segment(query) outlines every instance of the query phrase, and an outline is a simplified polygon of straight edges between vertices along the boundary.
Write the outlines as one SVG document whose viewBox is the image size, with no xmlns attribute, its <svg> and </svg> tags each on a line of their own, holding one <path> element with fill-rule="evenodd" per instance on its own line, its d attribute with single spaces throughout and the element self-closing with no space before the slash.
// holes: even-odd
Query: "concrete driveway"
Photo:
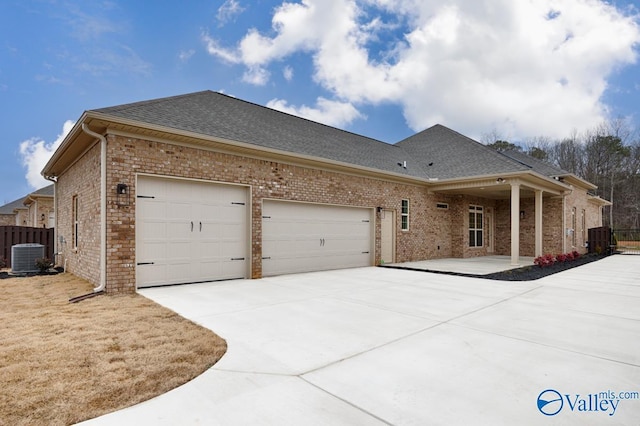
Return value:
<svg viewBox="0 0 640 426">
<path fill-rule="evenodd" d="M 441 424 L 638 424 L 640 413 L 640 309 L 640 256 L 619 255 L 535 281 L 515 283 L 379 268 L 367 268 L 303 274 L 255 280 L 221 282 L 144 290 L 140 293 L 223 336 L 228 342 L 228 352 L 215 366 L 191 382 L 145 403 L 86 422 L 93 425 L 287 424 L 296 425 Z"/>
</svg>

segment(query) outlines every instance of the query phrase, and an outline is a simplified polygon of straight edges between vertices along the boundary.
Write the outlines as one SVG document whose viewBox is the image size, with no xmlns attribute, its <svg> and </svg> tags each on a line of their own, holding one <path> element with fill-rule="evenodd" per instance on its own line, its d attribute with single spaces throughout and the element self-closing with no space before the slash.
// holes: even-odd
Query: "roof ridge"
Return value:
<svg viewBox="0 0 640 426">
<path fill-rule="evenodd" d="M 106 107 L 96 109 L 88 110 L 95 112 L 103 112 L 113 110 L 122 111 L 141 106 L 146 105 L 151 105 L 166 102 L 166 101 L 195 96 L 196 95 L 201 95 L 207 93 L 217 93 L 210 90 L 205 90 L 201 91 L 193 92 L 185 94 L 168 96 L 164 97 L 145 100 Z"/>
</svg>

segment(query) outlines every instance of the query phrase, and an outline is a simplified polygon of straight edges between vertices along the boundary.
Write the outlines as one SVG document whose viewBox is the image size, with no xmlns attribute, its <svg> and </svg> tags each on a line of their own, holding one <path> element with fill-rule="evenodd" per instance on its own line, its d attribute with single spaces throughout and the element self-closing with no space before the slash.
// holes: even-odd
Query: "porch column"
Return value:
<svg viewBox="0 0 640 426">
<path fill-rule="evenodd" d="M 542 255 L 543 247 L 543 228 L 542 224 L 543 218 L 543 194 L 541 190 L 536 190 L 535 193 L 535 253 L 535 257 L 538 257 Z"/>
<path fill-rule="evenodd" d="M 511 266 L 519 266 L 519 242 L 520 220 L 520 182 L 511 183 Z"/>
</svg>

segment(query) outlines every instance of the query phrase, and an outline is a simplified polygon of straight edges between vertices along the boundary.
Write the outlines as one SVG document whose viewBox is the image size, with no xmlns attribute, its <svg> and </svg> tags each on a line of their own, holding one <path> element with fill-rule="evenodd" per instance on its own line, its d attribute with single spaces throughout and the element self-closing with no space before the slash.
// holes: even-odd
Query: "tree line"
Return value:
<svg viewBox="0 0 640 426">
<path fill-rule="evenodd" d="M 528 139 L 517 145 L 503 139 L 496 131 L 483 135 L 481 142 L 499 151 L 514 149 L 524 152 L 533 157 L 550 163 L 585 180 L 599 186 L 591 193 L 613 202 L 613 206 L 604 208 L 603 225 L 617 229 L 640 228 L 640 140 L 637 134 L 626 119 L 616 119 L 596 126 L 582 133 L 574 131 L 569 137 L 562 139 L 554 139 L 541 136 Z"/>
</svg>

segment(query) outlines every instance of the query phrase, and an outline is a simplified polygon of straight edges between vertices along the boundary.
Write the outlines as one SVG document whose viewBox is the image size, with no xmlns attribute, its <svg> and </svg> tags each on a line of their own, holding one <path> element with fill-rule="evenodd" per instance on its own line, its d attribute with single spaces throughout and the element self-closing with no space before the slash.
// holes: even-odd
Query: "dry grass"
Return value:
<svg viewBox="0 0 640 426">
<path fill-rule="evenodd" d="M 75 423 L 126 407 L 166 392 L 192 379 L 213 365 L 226 351 L 226 342 L 210 331 L 191 322 L 139 295 L 113 296 L 100 296 L 74 304 L 68 302 L 69 298 L 91 292 L 92 285 L 69 274 L 0 280 L 0 425 L 62 425 Z"/>
</svg>

